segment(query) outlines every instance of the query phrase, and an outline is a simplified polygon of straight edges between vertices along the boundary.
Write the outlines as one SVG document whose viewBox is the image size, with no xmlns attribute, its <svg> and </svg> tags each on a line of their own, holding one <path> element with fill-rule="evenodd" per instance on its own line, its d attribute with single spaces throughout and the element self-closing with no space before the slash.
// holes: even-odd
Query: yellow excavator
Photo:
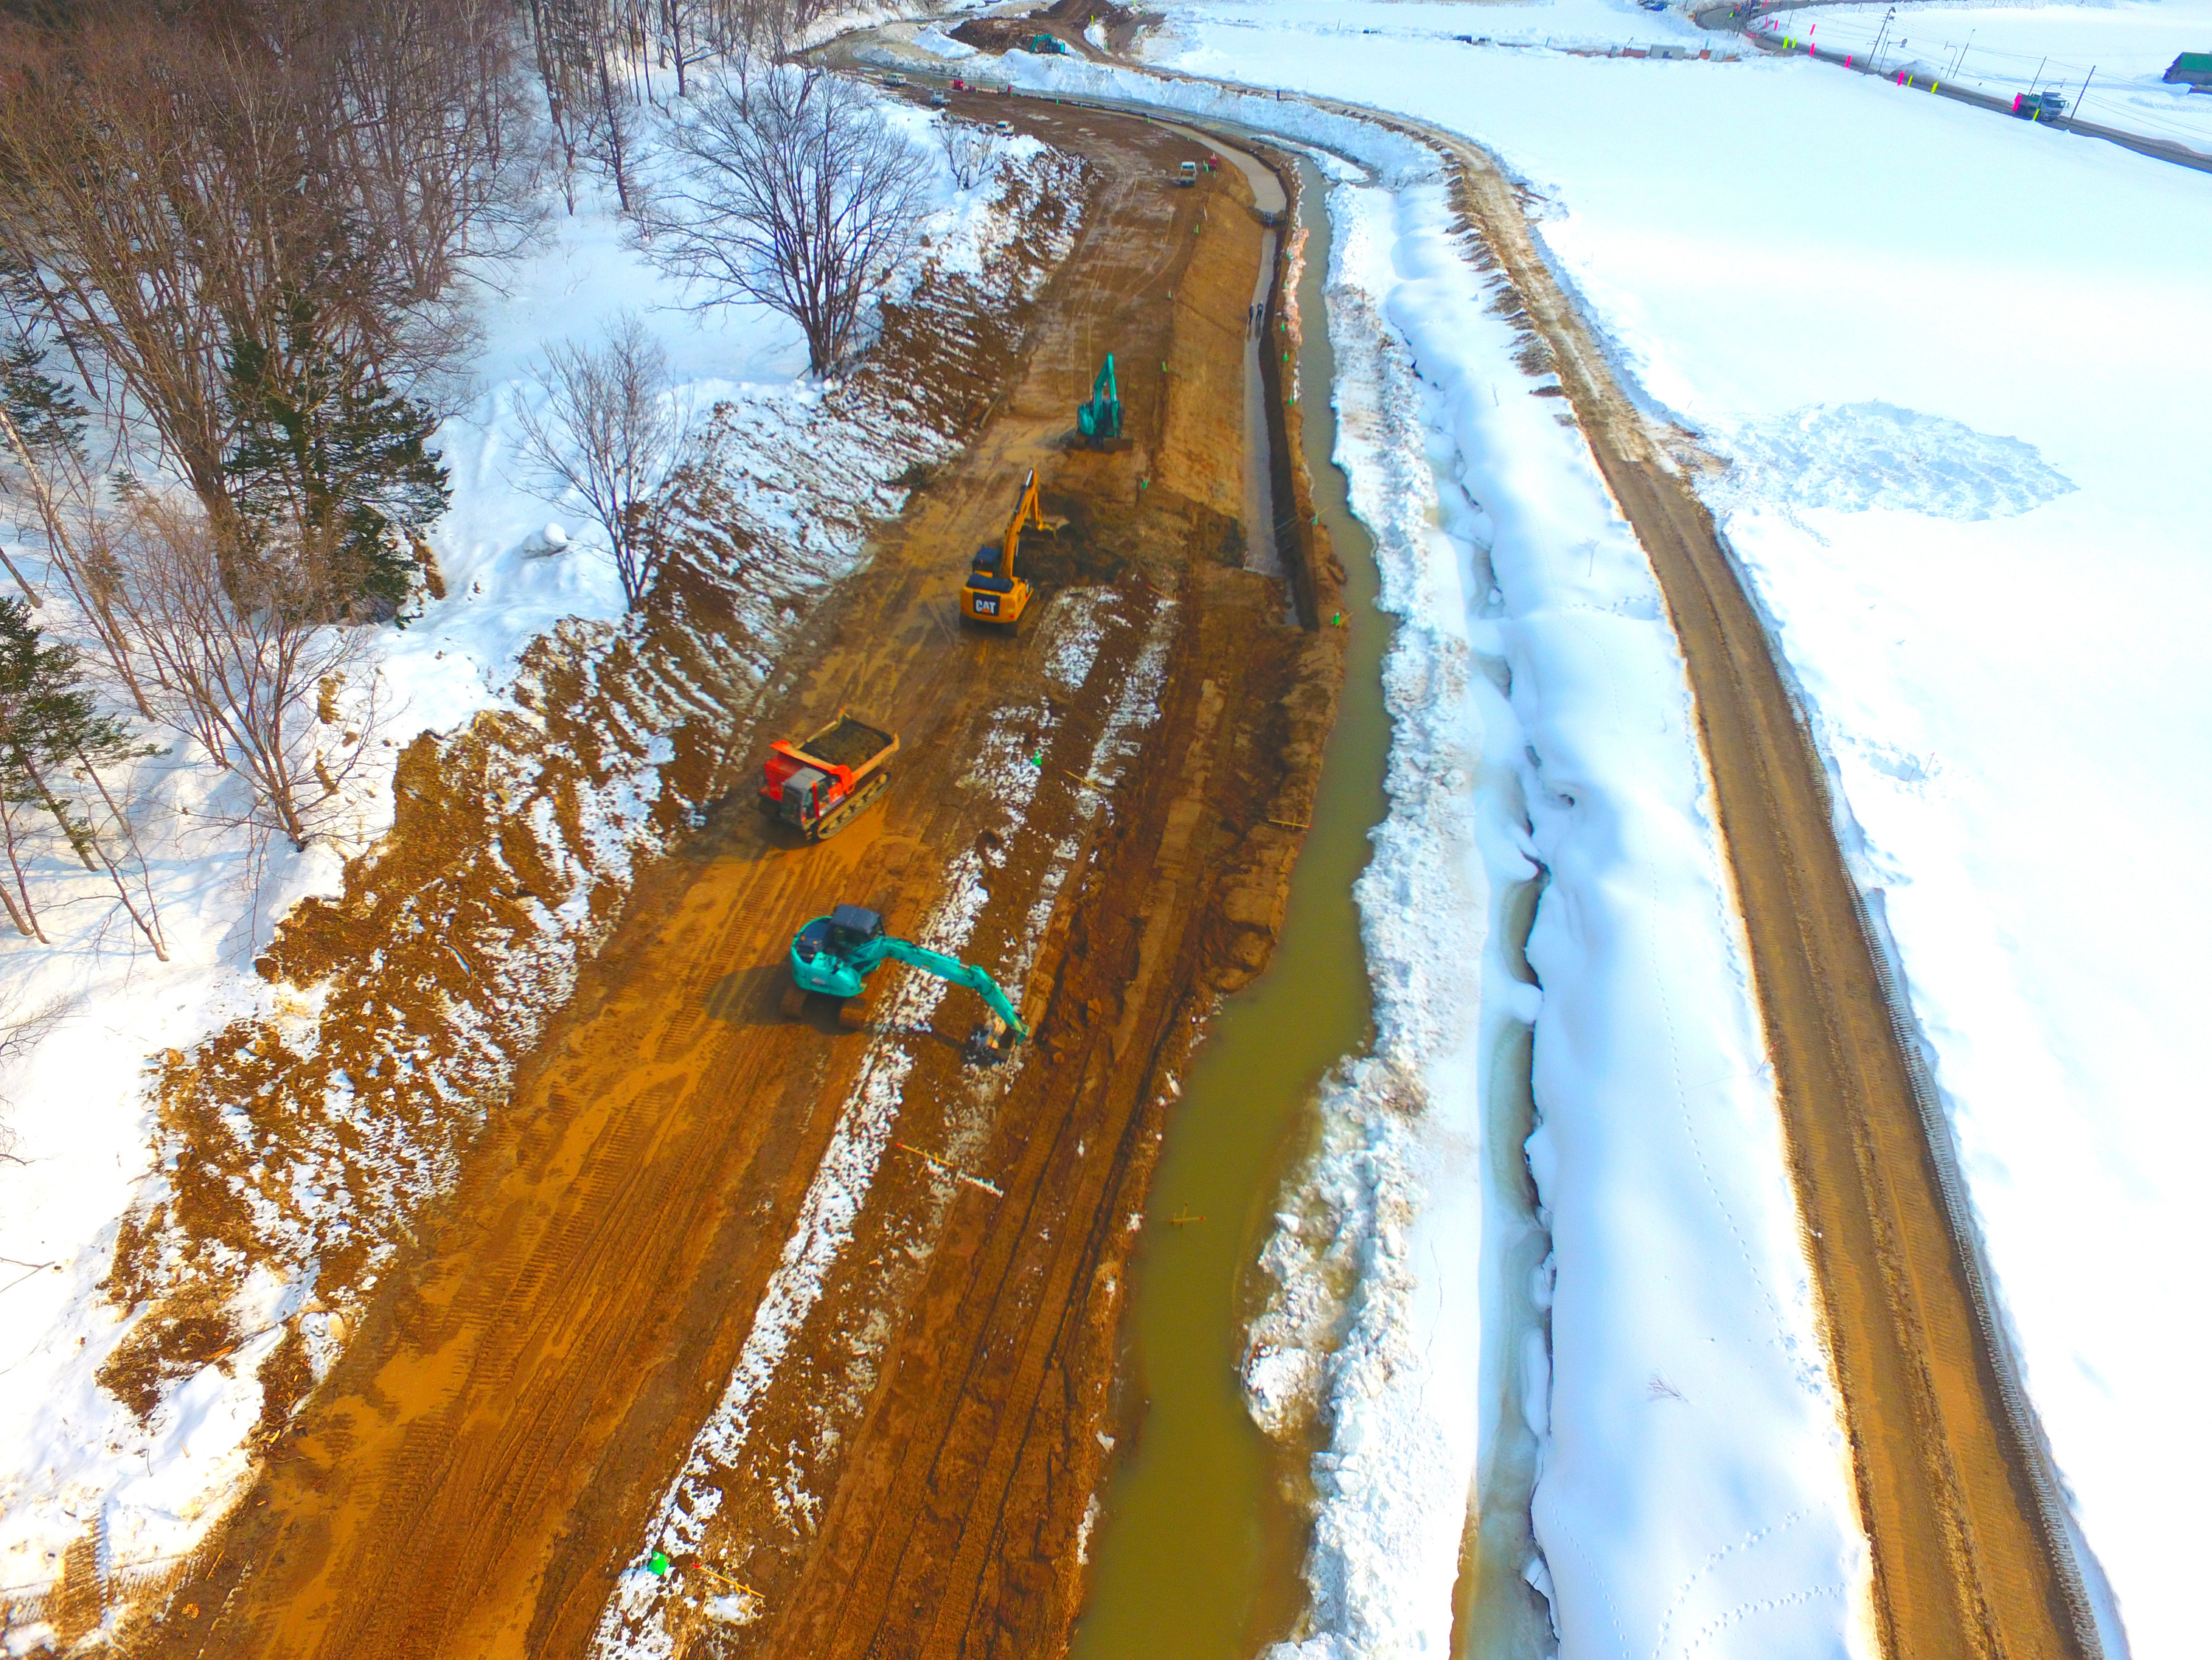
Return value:
<svg viewBox="0 0 2212 1660">
<path fill-rule="evenodd" d="M 1024 528 L 1054 534 L 1066 524 L 1065 519 L 1049 518 L 1042 513 L 1035 470 L 1030 471 L 1018 501 L 998 544 L 981 546 L 972 559 L 970 571 L 962 591 L 962 616 L 969 620 L 1011 627 L 1018 623 L 1030 599 L 1031 588 L 1020 573 L 1018 553 L 1020 538 Z"/>
</svg>

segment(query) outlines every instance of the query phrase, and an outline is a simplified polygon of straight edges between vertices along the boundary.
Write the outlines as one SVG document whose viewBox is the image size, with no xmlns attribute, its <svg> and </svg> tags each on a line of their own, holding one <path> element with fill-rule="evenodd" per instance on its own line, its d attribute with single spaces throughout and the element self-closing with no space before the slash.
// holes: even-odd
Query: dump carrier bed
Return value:
<svg viewBox="0 0 2212 1660">
<path fill-rule="evenodd" d="M 867 725 L 842 711 L 835 721 L 799 743 L 787 746 L 793 757 L 827 769 L 842 769 L 850 772 L 855 780 L 890 758 L 898 746 L 897 736 Z"/>
</svg>

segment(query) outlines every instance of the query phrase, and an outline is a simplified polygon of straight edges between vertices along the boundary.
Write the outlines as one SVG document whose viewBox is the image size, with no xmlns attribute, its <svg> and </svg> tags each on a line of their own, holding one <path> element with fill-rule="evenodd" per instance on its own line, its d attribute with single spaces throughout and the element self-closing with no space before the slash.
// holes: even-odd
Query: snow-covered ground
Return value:
<svg viewBox="0 0 2212 1660">
<path fill-rule="evenodd" d="M 378 629 L 365 670 L 380 683 L 383 738 L 339 835 L 295 854 L 281 838 L 264 847 L 233 825 L 237 787 L 190 745 L 149 761 L 136 818 L 168 934 L 171 962 L 157 964 L 87 898 L 49 917 L 54 946 L 0 937 L 0 1017 L 54 1010 L 59 1021 L 0 1082 L 0 1117 L 21 1161 L 0 1166 L 0 1597 L 35 1596 L 52 1582 L 71 1543 L 94 1538 L 100 1578 L 119 1584 L 187 1550 L 248 1474 L 263 1390 L 254 1371 L 292 1325 L 305 1333 L 319 1373 L 343 1339 L 343 1313 L 320 1306 L 311 1259 L 292 1275 L 257 1270 L 229 1312 L 243 1343 L 178 1386 L 143 1423 L 94 1380 L 133 1320 L 103 1294 L 122 1217 L 161 1195 L 148 1068 L 238 1018 L 272 1018 L 313 1037 L 315 998 L 264 982 L 252 967 L 286 910 L 307 896 L 337 893 L 344 862 L 391 827 L 392 765 L 416 733 L 450 732 L 484 708 L 509 708 L 520 654 L 560 622 L 613 628 L 623 607 L 604 538 L 572 503 L 547 502 L 519 451 L 514 409 L 543 395 L 530 367 L 548 338 L 592 342 L 615 313 L 638 310 L 670 354 L 678 399 L 698 412 L 726 403 L 724 463 L 752 461 L 733 510 L 766 539 L 806 519 L 816 564 L 831 575 L 860 555 L 864 530 L 850 503 L 896 512 L 902 493 L 876 488 L 942 435 L 866 431 L 829 412 L 795 325 L 754 307 L 695 311 L 625 242 L 608 193 L 584 179 L 573 217 L 555 206 L 545 239 L 485 295 L 476 396 L 436 440 L 453 476 L 453 506 L 428 537 L 447 590 L 403 629 Z M 632 854 L 647 848 L 665 740 L 583 808 L 598 877 L 622 881 Z M 975 273 L 1014 228 L 992 209 L 997 179 L 961 192 L 941 161 L 929 237 L 936 269 Z M 0 500 L 0 542 L 34 579 L 42 569 L 24 512 Z M 571 958 L 596 936 L 549 916 L 547 949 Z M 891 104 L 889 112 L 927 147 L 926 111 Z M 1014 167 L 1035 164 L 1042 148 L 1025 139 L 1003 148 Z M 568 550 L 546 556 L 544 526 L 557 520 L 571 536 Z M 44 1639 L 36 1624 L 7 1633 L 11 1651 Z"/>
<path fill-rule="evenodd" d="M 1269 1372 L 1344 1316 L 1323 1291 L 1358 1264 L 1346 1341 L 1286 1380 L 1315 1390 L 1326 1430 L 1308 1628 L 1279 1660 L 1441 1651 L 1447 1645 L 1469 1499 L 1519 1418 L 1541 1441 L 1529 1579 L 1551 1602 L 1565 1653 L 1841 1653 L 1859 1617 L 1863 1565 L 1832 1399 L 1826 1388 L 1739 931 L 1730 920 L 1684 672 L 1649 566 L 1576 435 L 1515 362 L 1516 336 L 1455 244 L 1439 183 L 1336 186 L 1328 325 L 1340 362 L 1338 454 L 1383 572 L 1383 603 L 1404 619 L 1384 674 L 1395 727 L 1388 819 L 1358 894 L 1378 1008 L 1377 1049 L 1324 1092 L 1322 1152 L 1291 1189 L 1297 1221 L 1267 1253 L 1281 1292 L 1257 1328 L 1249 1374 L 1263 1418 L 1286 1413 Z M 1498 1137 L 1520 1135 L 1517 1030 L 1534 1023 L 1534 1217 L 1487 1181 Z M 1516 974 L 1505 897 L 1538 871 L 1550 875 L 1526 951 L 1542 989 Z"/>
<path fill-rule="evenodd" d="M 1762 24 L 1762 33 L 1865 59 L 1878 44 L 1879 66 L 1885 73 L 1911 73 L 1924 84 L 1930 76 L 2007 99 L 2034 90 L 2057 91 L 2068 100 L 2068 112 L 2087 121 L 2177 142 L 2212 155 L 2212 96 L 2161 79 L 2181 52 L 2212 52 L 2212 3 L 2206 0 L 2116 0 L 2107 4 L 1993 7 L 1944 3 L 1890 8 L 1878 5 L 1832 6 L 1775 15 Z"/>
<path fill-rule="evenodd" d="M 2212 889 L 2192 877 L 2212 810 L 2212 707 L 2196 637 L 2212 600 L 2203 496 L 2212 418 L 2187 356 L 2212 307 L 2212 178 L 1799 60 L 1687 63 L 1566 56 L 1542 40 L 1652 37 L 1669 22 L 1604 0 L 1504 7 L 1272 3 L 1176 8 L 1152 53 L 1163 66 L 1404 110 L 1488 144 L 1535 193 L 1543 246 L 1608 336 L 1631 388 L 1737 464 L 1708 493 L 1756 582 L 1837 772 L 1856 872 L 1893 934 L 2031 1391 L 2094 1560 L 2109 1652 L 2164 1657 L 2197 1651 L 2194 1571 L 2206 1536 L 2189 1497 L 2212 1483 L 2212 1443 L 2197 1431 L 2193 1388 L 2208 1347 L 2193 1316 L 2212 1282 L 2212 1229 L 2196 1189 L 2212 1140 L 2196 1110 L 2197 946 L 2212 931 Z M 1631 1493 L 1683 1448 L 1618 1441 L 1631 1357 L 1680 1287 L 1601 1328 L 1566 1323 L 1576 1262 L 1560 1216 L 1570 1188 L 1647 1154 L 1650 1098 L 1577 1149 L 1599 1164 L 1540 1163 L 1569 1144 L 1547 1031 L 1629 1031 L 1635 1000 L 1620 985 L 1583 1026 L 1565 1006 L 1603 961 L 1571 971 L 1562 945 L 1621 941 L 1620 915 L 1571 898 L 1562 857 L 1538 923 L 1540 1164 L 1559 1250 L 1547 1458 L 1536 1508 L 1568 1653 L 1820 1652 L 1843 1640 L 1679 1610 L 1654 1616 L 1643 1598 L 1680 1529 L 1705 1521 L 1686 1470 L 1653 1510 L 1591 1507 L 1562 1528 L 1569 1441 L 1610 1447 L 1605 1478 Z M 1404 295 L 1449 269 L 1442 252 L 1403 237 L 1371 279 L 1440 400 L 1491 377 Z M 1508 615 L 1542 601 L 1508 560 L 1499 508 L 1538 477 L 1498 435 L 1468 431 L 1459 452 L 1501 538 L 1492 555 Z M 2033 20 L 2086 62 L 2129 63 L 2151 8 L 2045 8 Z M 1403 1295 L 1406 1330 L 1428 1330 L 1414 1237 L 1449 1226 L 1441 1186 L 1371 1273 L 1376 1296 Z M 1626 656 L 1554 660 L 1536 696 L 1632 701 Z M 1657 1240 L 1707 1201 L 1660 1183 L 1607 1197 Z M 1543 782 L 1579 758 L 1559 731 L 1524 713 Z M 1646 1058 L 1627 1049 L 1573 1086 L 1582 1104 L 1601 1098 Z M 1675 1016 L 1722 1020 L 1686 967 L 1663 980 Z M 1331 123 L 1255 104 L 1237 113 L 1332 143 Z M 1625 861 L 1666 817 L 1638 810 L 1613 853 Z M 1745 1572 L 1780 1532 L 1751 1552 L 1714 1555 L 1712 1573 Z M 1384 909 L 1369 913 L 1378 974 L 1392 961 Z M 1741 1181 L 1768 1155 L 1746 1143 L 1723 1169 Z M 1644 766 L 1668 741 L 1655 719 L 1634 753 Z M 1766 1442 L 1768 1475 L 1796 1468 L 1783 1443 Z M 1449 598 L 1415 621 L 1443 629 L 1458 618 Z M 1619 881 L 1596 884 L 1600 902 L 1631 903 Z M 1607 798 L 1566 787 L 1586 818 Z M 1759 1450 L 1747 1417 L 1733 1456 Z M 1575 1596 L 1577 1571 L 1611 1600 Z M 1585 1253 L 1588 1271 L 1638 1273 Z M 1461 45 L 1488 33 L 1526 46 Z"/>
</svg>

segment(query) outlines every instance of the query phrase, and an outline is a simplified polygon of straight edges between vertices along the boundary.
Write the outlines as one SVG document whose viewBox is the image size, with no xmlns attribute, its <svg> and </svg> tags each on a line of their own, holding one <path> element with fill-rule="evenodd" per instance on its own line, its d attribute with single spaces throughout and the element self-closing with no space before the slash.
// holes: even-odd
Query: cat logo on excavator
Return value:
<svg viewBox="0 0 2212 1660">
<path fill-rule="evenodd" d="M 962 590 L 961 614 L 968 620 L 1010 627 L 1018 623 L 1031 598 L 1031 588 L 1021 573 L 1018 543 L 1025 528 L 1054 534 L 1066 524 L 1065 519 L 1049 518 L 1042 511 L 1036 472 L 1030 471 L 1018 501 L 999 544 L 981 545 L 972 558 L 970 571 Z"/>
</svg>

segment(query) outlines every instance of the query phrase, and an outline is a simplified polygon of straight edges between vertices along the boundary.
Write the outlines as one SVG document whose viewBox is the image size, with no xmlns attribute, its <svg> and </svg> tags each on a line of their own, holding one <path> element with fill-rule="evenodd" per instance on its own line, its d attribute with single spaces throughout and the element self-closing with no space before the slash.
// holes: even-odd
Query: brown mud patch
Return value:
<svg viewBox="0 0 2212 1660">
<path fill-rule="evenodd" d="M 1075 1539 L 1105 1456 L 1124 1263 L 1168 1104 L 1160 1080 L 1196 1040 L 1196 1016 L 1265 962 L 1297 831 L 1333 708 L 1342 641 L 1285 624 L 1282 587 L 1215 557 L 1242 494 L 1240 316 L 1261 245 L 1237 179 L 1180 192 L 1164 182 L 1192 145 L 1139 123 L 1021 103 L 1011 119 L 1094 162 L 1079 243 L 963 407 L 990 417 L 811 617 L 743 708 L 714 696 L 709 662 L 681 665 L 694 736 L 678 802 L 702 821 L 606 897 L 603 939 L 564 996 L 544 995 L 532 1058 L 464 1102 L 437 1199 L 408 1203 L 386 1250 L 333 1370 L 273 1444 L 258 1486 L 129 1638 L 140 1654 L 580 1654 L 724 1389 L 871 1046 L 884 1035 L 776 1013 L 790 930 L 837 900 L 860 900 L 911 928 L 961 871 L 984 871 L 987 893 L 962 954 L 989 964 L 1039 938 L 1024 999 L 1036 1042 L 986 1103 L 957 1049 L 973 1009 L 949 1000 L 930 1031 L 911 1031 L 895 1135 L 991 1180 L 996 1196 L 889 1150 L 811 1315 L 736 1436 L 697 1468 L 721 1509 L 663 1589 L 668 1630 L 684 1653 L 1055 1652 L 1081 1594 Z M 744 799 L 752 741 L 850 704 L 898 727 L 906 744 L 886 802 L 819 848 L 782 842 Z M 412 774 L 426 846 L 459 830 L 479 861 L 482 915 L 526 905 L 562 873 L 543 827 L 562 824 L 563 764 L 516 734 L 515 812 L 441 761 Z M 1081 520 L 1066 556 L 1082 586 L 1047 592 L 1014 638 L 961 628 L 953 605 L 967 550 L 997 528 L 1030 465 Z M 336 964 L 364 948 L 387 887 L 370 867 L 273 963 Z M 1121 355 L 1133 449 L 1102 457 L 1063 447 L 1102 350 Z M 242 1087 L 319 1063 L 280 1031 L 209 1049 L 204 1063 Z M 1106 788 L 1085 772 L 1152 647 L 1160 678 Z M 1078 686 L 1054 677 L 1047 644 L 1083 606 L 1101 623 L 1097 664 Z M 1012 829 L 982 757 L 1013 754 L 1037 770 L 1033 796 Z M 750 1625 L 711 1617 L 733 1584 L 758 1603 Z M 700 588 L 743 596 L 756 574 L 715 570 Z M 1044 872 L 1073 857 L 1047 916 L 1036 913 Z M 483 989 L 481 969 L 439 982 L 441 998 Z M 609 679 L 605 667 L 573 683 L 579 712 Z M 519 724 L 566 721 L 556 690 Z"/>
<path fill-rule="evenodd" d="M 151 1080 L 160 1177 L 120 1226 L 106 1293 L 139 1317 L 100 1371 L 100 1383 L 143 1417 L 155 1412 L 167 1389 L 260 1335 L 240 1331 L 234 1299 L 250 1273 L 264 1266 L 302 1288 L 277 1347 L 263 1363 L 262 1440 L 279 1435 L 379 1294 L 392 1265 L 450 1226 L 451 1194 L 470 1157 L 507 1128 L 518 1069 L 580 984 L 580 970 L 615 930 L 639 870 L 663 848 L 678 845 L 750 769 L 762 705 L 778 691 L 779 642 L 819 602 L 835 554 L 821 530 L 859 540 L 883 509 L 873 468 L 921 472 L 977 427 L 1017 353 L 1037 288 L 1066 251 L 1070 219 L 1086 190 L 1079 162 L 1062 156 L 1000 181 L 1012 232 L 980 274 L 934 272 L 908 304 L 885 307 L 882 335 L 866 366 L 822 398 L 823 417 L 877 435 L 870 453 L 827 460 L 811 451 L 818 422 L 736 440 L 730 412 L 682 479 L 668 576 L 646 611 L 626 625 L 566 623 L 527 648 L 507 710 L 487 711 L 456 732 L 419 737 L 396 759 L 392 829 L 345 868 L 342 894 L 298 906 L 257 964 L 274 988 L 270 1015 L 235 1021 L 193 1049 L 160 1055 Z M 814 482 L 810 526 L 795 540 L 749 506 L 757 474 Z M 102 1608 L 155 1587 L 155 1611 L 215 1603 L 157 1594 L 198 1572 L 192 1563 L 101 1573 L 94 1601 Z M 14 1594 L 0 1607 L 12 1629 L 84 1595 L 66 1575 L 51 1593 Z M 628 789 L 646 810 L 612 812 L 610 797 Z"/>
</svg>

